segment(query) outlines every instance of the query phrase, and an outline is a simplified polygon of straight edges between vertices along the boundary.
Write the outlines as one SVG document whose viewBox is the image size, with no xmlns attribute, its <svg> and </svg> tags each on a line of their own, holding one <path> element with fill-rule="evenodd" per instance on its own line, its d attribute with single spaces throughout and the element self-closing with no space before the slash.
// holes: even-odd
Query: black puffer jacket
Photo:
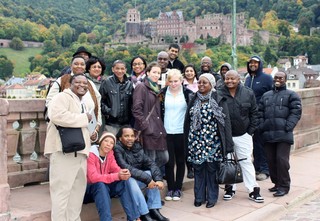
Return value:
<svg viewBox="0 0 320 221">
<path fill-rule="evenodd" d="M 259 111 L 260 123 L 259 127 L 262 133 L 263 138 L 265 142 L 273 143 L 280 142 L 285 142 L 293 144 L 293 132 L 294 128 L 300 119 L 302 111 L 301 100 L 299 96 L 293 91 L 287 90 L 285 85 L 270 91 L 266 92 L 262 97 L 259 103 Z"/>
<path fill-rule="evenodd" d="M 222 145 L 223 151 L 224 152 L 229 153 L 234 151 L 234 144 L 232 138 L 231 124 L 230 121 L 228 107 L 226 102 L 226 98 L 221 97 L 223 96 L 218 95 L 216 91 L 212 92 L 212 96 L 217 102 L 219 106 L 223 108 L 223 113 L 226 115 L 225 120 L 225 126 L 223 126 L 219 121 L 218 124 L 218 128 Z M 188 137 L 190 129 L 190 110 L 193 105 L 194 107 L 194 105 L 197 95 L 195 94 L 191 99 L 190 103 L 188 105 L 185 118 L 184 127 L 184 138 L 185 146 L 188 147 Z"/>
<path fill-rule="evenodd" d="M 131 121 L 132 115 L 131 111 L 132 103 L 133 89 L 133 85 L 131 81 L 124 75 L 124 82 L 121 83 L 115 75 L 112 75 L 102 82 L 99 91 L 101 95 L 101 112 L 105 117 L 106 123 L 122 125 L 127 124 Z"/>
<path fill-rule="evenodd" d="M 142 146 L 136 141 L 131 149 L 125 147 L 119 140 L 114 148 L 114 152 L 117 163 L 121 168 L 129 169 L 130 173 L 133 178 L 142 182 L 148 185 L 152 180 L 157 181 L 162 181 L 162 175 L 160 170 L 154 161 L 147 156 L 144 152 Z M 144 171 L 149 171 L 151 172 L 151 176 Z"/>
<path fill-rule="evenodd" d="M 218 89 L 218 94 L 226 98 L 231 122 L 232 130 L 232 136 L 240 136 L 246 133 L 252 135 L 258 126 L 259 122 L 258 117 L 258 110 L 254 93 L 251 89 L 241 84 L 239 84 L 236 91 L 235 97 L 232 97 L 228 89 L 225 85 L 222 88 Z"/>
</svg>

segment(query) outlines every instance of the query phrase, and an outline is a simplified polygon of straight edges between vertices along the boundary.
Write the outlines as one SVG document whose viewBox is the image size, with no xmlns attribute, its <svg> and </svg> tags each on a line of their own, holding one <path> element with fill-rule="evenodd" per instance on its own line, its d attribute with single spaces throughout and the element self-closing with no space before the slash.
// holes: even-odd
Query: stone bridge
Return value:
<svg viewBox="0 0 320 221">
<path fill-rule="evenodd" d="M 43 117 L 44 99 L 34 99 L 22 100 L 16 99 L 10 100 L 4 99 L 0 99 L 0 189 L 0 221 L 8 221 L 11 219 L 9 202 L 10 192 L 12 188 L 24 187 L 26 185 L 35 184 L 47 181 L 47 172 L 48 160 L 43 156 L 46 131 L 46 123 Z M 302 117 L 294 132 L 295 136 L 295 143 L 292 147 L 292 151 L 297 151 L 310 145 L 319 143 L 320 137 L 320 88 L 312 88 L 297 91 L 302 99 L 303 110 Z"/>
</svg>

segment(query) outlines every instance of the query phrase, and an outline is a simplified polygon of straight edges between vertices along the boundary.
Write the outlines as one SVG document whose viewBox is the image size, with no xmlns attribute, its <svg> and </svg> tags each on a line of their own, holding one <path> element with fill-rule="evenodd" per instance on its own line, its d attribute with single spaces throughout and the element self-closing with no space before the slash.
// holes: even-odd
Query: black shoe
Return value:
<svg viewBox="0 0 320 221">
<path fill-rule="evenodd" d="M 215 206 L 215 203 L 213 203 L 207 202 L 206 207 L 207 208 L 211 208 Z"/>
<path fill-rule="evenodd" d="M 202 202 L 200 202 L 194 201 L 194 206 L 196 207 L 200 207 L 202 204 Z"/>
<path fill-rule="evenodd" d="M 278 191 L 278 187 L 274 186 L 274 187 L 267 189 L 271 192 L 277 192 Z"/>
<path fill-rule="evenodd" d="M 140 220 L 143 221 L 153 221 L 153 220 L 148 212 L 147 214 L 143 215 L 141 215 Z"/>
<path fill-rule="evenodd" d="M 289 193 L 287 192 L 289 191 L 279 190 L 279 189 L 272 195 L 275 197 L 281 197 Z"/>
<path fill-rule="evenodd" d="M 192 179 L 194 178 L 194 174 L 193 169 L 189 169 L 187 173 L 187 178 Z"/>
<path fill-rule="evenodd" d="M 254 187 L 253 193 L 252 191 L 249 195 L 249 199 L 250 199 L 258 203 L 262 203 L 264 202 L 264 198 L 260 195 L 260 187 Z"/>
<path fill-rule="evenodd" d="M 149 213 L 152 219 L 154 219 L 158 221 L 169 221 L 169 219 L 163 216 L 158 209 L 150 209 L 149 212 L 151 213 Z"/>
</svg>

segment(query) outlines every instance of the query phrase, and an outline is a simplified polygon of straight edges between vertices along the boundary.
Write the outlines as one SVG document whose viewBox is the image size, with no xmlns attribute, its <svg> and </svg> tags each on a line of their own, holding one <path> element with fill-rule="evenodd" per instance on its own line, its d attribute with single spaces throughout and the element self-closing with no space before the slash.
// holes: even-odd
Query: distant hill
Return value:
<svg viewBox="0 0 320 221">
<path fill-rule="evenodd" d="M 0 16 L 19 18 L 42 24 L 48 28 L 53 24 L 61 25 L 62 24 L 68 24 L 76 30 L 76 37 L 82 32 L 90 33 L 94 28 L 99 29 L 97 26 L 102 26 L 107 27 L 107 35 L 112 35 L 118 31 L 124 31 L 124 25 L 127 9 L 137 7 L 141 14 L 141 18 L 156 18 L 160 11 L 182 10 L 185 20 L 190 20 L 197 16 L 212 13 L 221 13 L 226 14 L 231 13 L 233 0 L 209 0 L 211 1 L 195 0 L 191 1 L 185 0 L 97 0 L 71 0 L 67 1 L 63 0 L 48 0 L 44 1 L 34 0 L 0 0 Z M 266 13 L 272 10 L 276 12 L 279 19 L 287 20 L 291 23 L 305 24 L 306 23 L 312 27 L 320 25 L 320 9 L 319 0 L 237 0 L 237 12 L 247 12 L 248 18 L 253 17 L 260 22 L 264 17 Z"/>
<path fill-rule="evenodd" d="M 0 55 L 5 55 L 10 60 L 14 63 L 14 76 L 18 76 L 23 77 L 25 73 L 29 73 L 30 71 L 29 66 L 30 68 L 30 63 L 28 60 L 29 58 L 41 53 L 43 49 L 39 48 L 25 48 L 25 49 L 21 51 L 17 51 L 9 48 L 0 48 Z"/>
</svg>

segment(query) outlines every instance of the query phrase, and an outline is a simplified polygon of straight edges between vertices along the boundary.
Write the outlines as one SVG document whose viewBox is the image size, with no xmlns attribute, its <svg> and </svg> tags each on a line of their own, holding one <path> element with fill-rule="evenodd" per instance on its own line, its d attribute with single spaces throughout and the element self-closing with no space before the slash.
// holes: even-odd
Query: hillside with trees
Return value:
<svg viewBox="0 0 320 221">
<path fill-rule="evenodd" d="M 45 1 L 31 0 L 0 0 L 0 38 L 44 42 L 43 52 L 29 59 L 31 63 L 30 70 L 40 72 L 50 76 L 57 76 L 62 68 L 69 64 L 71 55 L 79 45 L 84 45 L 97 56 L 104 57 L 109 67 L 113 60 L 118 59 L 129 61 L 131 57 L 137 54 L 144 55 L 149 62 L 156 58 L 157 51 L 152 50 L 138 46 L 124 47 L 124 46 L 104 52 L 103 45 L 111 41 L 115 35 L 124 36 L 124 26 L 127 10 L 134 7 L 138 8 L 143 19 L 158 17 L 160 11 L 182 10 L 185 20 L 194 20 L 195 17 L 210 13 L 220 13 L 227 14 L 232 12 L 232 0 L 221 0 L 209 1 L 195 0 L 191 1 L 185 0 L 154 0 L 151 5 L 149 0 L 84 0 L 80 2 L 76 0 L 65 1 L 61 0 L 49 0 Z M 278 42 L 271 41 L 268 46 L 262 44 L 259 38 L 255 38 L 253 47 L 238 47 L 239 66 L 244 65 L 248 56 L 254 53 L 263 56 L 266 62 L 274 65 L 279 56 L 290 56 L 307 53 L 311 64 L 319 63 L 320 59 L 320 30 L 310 36 L 310 27 L 320 27 L 320 7 L 319 0 L 237 0 L 237 12 L 246 12 L 248 28 L 255 30 L 267 30 L 280 36 Z M 206 43 L 210 46 L 204 54 L 196 54 L 191 51 L 183 51 L 181 59 L 186 62 L 192 62 L 198 65 L 200 56 L 207 55 L 212 57 L 217 68 L 223 62 L 231 62 L 230 54 L 231 50 L 229 45 L 217 45 L 215 39 L 208 39 L 211 41 Z M 299 33 L 295 33 L 292 29 L 293 25 L 299 27 Z"/>
</svg>

